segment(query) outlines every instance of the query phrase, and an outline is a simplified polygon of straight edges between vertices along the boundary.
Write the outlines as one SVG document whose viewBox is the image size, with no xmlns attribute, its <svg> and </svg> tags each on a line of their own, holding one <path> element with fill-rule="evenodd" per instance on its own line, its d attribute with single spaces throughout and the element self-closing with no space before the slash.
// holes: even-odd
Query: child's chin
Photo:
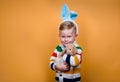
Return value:
<svg viewBox="0 0 120 82">
<path fill-rule="evenodd" d="M 64 44 L 65 48 L 68 44 Z"/>
</svg>

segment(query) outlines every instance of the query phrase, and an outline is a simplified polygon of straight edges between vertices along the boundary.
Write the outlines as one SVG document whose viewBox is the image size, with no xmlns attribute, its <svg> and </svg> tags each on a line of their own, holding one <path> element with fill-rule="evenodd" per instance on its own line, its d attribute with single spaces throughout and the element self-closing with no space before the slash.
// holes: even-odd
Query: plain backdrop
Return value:
<svg viewBox="0 0 120 82">
<path fill-rule="evenodd" d="M 54 49 L 59 42 L 58 31 L 58 27 L 62 20 L 60 16 L 62 4 L 66 3 L 68 5 L 70 10 L 78 11 L 78 16 L 76 20 L 79 27 L 79 34 L 77 38 L 78 43 L 83 49 L 82 63 L 81 70 L 82 82 L 120 82 L 120 23 L 120 0 L 0 0 L 0 82 L 55 82 L 54 78 L 55 72 L 50 69 L 49 64 L 49 59 Z"/>
</svg>

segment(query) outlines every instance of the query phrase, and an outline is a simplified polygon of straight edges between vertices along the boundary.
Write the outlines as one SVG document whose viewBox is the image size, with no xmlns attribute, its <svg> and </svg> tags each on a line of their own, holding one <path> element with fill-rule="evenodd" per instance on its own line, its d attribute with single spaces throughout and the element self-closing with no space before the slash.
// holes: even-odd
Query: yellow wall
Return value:
<svg viewBox="0 0 120 82">
<path fill-rule="evenodd" d="M 50 70 L 49 65 L 49 58 L 54 49 L 56 45 L 60 43 L 59 41 L 58 34 L 58 25 L 61 21 L 60 14 L 61 8 L 63 3 L 67 3 L 70 9 L 76 11 L 80 14 L 76 20 L 79 26 L 79 35 L 77 39 L 78 44 L 82 45 L 83 51 L 83 59 L 81 71 L 82 75 L 82 82 L 120 82 L 120 26 L 120 4 L 118 0 L 63 0 L 0 0 L 0 82 L 54 82 L 54 72 Z"/>
</svg>

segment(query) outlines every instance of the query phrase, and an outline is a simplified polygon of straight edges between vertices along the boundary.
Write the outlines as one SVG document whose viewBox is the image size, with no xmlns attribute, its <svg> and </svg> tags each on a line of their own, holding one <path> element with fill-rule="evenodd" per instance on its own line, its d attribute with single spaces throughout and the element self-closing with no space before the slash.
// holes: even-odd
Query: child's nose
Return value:
<svg viewBox="0 0 120 82">
<path fill-rule="evenodd" d="M 65 41 L 68 41 L 68 38 L 66 36 Z"/>
</svg>

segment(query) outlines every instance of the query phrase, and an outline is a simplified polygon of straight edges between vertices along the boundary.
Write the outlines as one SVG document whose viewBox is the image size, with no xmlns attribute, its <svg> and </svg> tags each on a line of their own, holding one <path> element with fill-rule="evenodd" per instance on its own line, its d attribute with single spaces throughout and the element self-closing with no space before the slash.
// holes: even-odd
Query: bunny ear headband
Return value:
<svg viewBox="0 0 120 82">
<path fill-rule="evenodd" d="M 69 11 L 67 5 L 65 3 L 62 7 L 61 18 L 62 16 L 63 23 L 65 21 L 69 21 L 73 22 L 76 26 L 76 34 L 78 34 L 78 27 L 75 21 L 74 21 L 78 15 L 77 13 L 73 11 Z"/>
</svg>

